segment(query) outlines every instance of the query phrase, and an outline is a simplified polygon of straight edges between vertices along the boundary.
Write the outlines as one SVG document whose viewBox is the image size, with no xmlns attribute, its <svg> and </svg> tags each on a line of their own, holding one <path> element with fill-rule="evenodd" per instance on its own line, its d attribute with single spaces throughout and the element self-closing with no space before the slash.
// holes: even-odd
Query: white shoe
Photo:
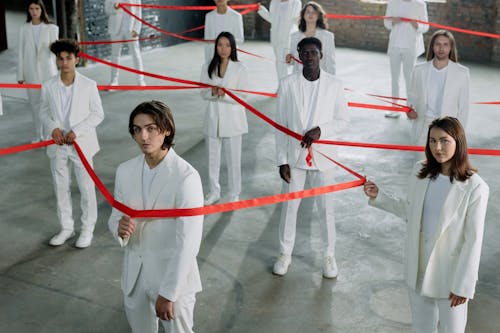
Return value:
<svg viewBox="0 0 500 333">
<path fill-rule="evenodd" d="M 144 80 L 142 79 L 140 80 L 139 80 L 137 84 L 140 86 L 146 86 L 146 84 Z"/>
<path fill-rule="evenodd" d="M 323 277 L 326 278 L 331 279 L 336 278 L 338 274 L 338 270 L 336 262 L 335 257 L 331 256 L 327 256 L 324 258 L 323 267 Z"/>
<path fill-rule="evenodd" d="M 109 86 L 118 86 L 119 84 L 118 80 L 112 80 L 109 84 Z M 116 91 L 116 89 L 108 89 L 108 91 Z"/>
<path fill-rule="evenodd" d="M 75 234 L 72 230 L 63 229 L 57 234 L 50 239 L 49 244 L 49 245 L 54 246 L 59 246 L 64 244 L 68 239 L 72 238 Z"/>
<path fill-rule="evenodd" d="M 204 203 L 206 205 L 210 205 L 220 200 L 220 194 L 215 193 L 211 192 L 209 192 L 205 198 Z"/>
<path fill-rule="evenodd" d="M 232 195 L 228 197 L 227 202 L 236 202 L 240 200 L 239 195 Z"/>
<path fill-rule="evenodd" d="M 78 238 L 75 244 L 76 247 L 81 249 L 89 247 L 91 244 L 93 236 L 93 234 L 88 232 L 82 232 Z"/>
<path fill-rule="evenodd" d="M 290 265 L 291 261 L 291 257 L 292 256 L 281 253 L 273 267 L 273 273 L 274 275 L 283 276 L 287 273 L 289 265 Z"/>
<path fill-rule="evenodd" d="M 389 118 L 399 118 L 400 116 L 400 112 L 395 112 L 395 111 L 393 112 L 386 112 L 384 116 L 384 117 Z"/>
</svg>

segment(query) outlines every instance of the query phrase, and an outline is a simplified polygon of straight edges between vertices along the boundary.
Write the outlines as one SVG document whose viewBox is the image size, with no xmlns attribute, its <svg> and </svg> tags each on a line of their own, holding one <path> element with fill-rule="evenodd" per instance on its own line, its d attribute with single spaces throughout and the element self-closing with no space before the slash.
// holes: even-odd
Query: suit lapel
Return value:
<svg viewBox="0 0 500 333">
<path fill-rule="evenodd" d="M 78 72 L 75 72 L 75 79 L 74 79 L 72 91 L 73 91 L 72 95 L 72 99 L 70 109 L 70 126 L 72 126 L 76 123 L 75 118 L 79 109 L 79 98 L 82 92 L 83 93 L 85 92 L 84 91 L 80 89 L 80 82 L 81 84 L 80 76 Z"/>
<path fill-rule="evenodd" d="M 132 190 L 128 192 L 130 196 L 128 201 L 134 203 L 134 209 L 142 210 L 144 209 L 143 198 L 142 194 L 143 188 L 142 178 L 144 163 L 145 163 L 144 159 L 144 155 L 141 155 L 137 160 L 135 166 L 134 164 L 133 170 L 137 170 L 134 172 L 130 172 L 130 176 L 129 181 L 128 188 Z"/>
<path fill-rule="evenodd" d="M 446 102 L 450 100 L 451 99 L 446 97 L 451 96 L 457 96 L 454 94 L 450 93 L 451 88 L 452 89 L 454 82 L 458 82 L 458 80 L 455 76 L 456 73 L 455 68 L 456 70 L 455 64 L 454 62 L 450 60 L 448 66 L 448 70 L 444 88 L 443 91 L 443 98 L 441 108 L 441 112 L 443 116 L 449 114 L 453 114 L 452 110 L 456 110 L 456 107 L 451 106 L 453 105 L 447 105 L 450 104 Z"/>
<path fill-rule="evenodd" d="M 148 209 L 153 209 L 156 205 L 156 203 L 161 193 L 165 188 L 165 183 L 159 180 L 169 179 L 168 174 L 171 169 L 170 165 L 174 157 L 175 153 L 171 147 L 164 159 L 157 167 L 158 169 L 154 179 L 153 180 L 151 188 L 151 192 L 149 196 L 148 201 L 145 208 Z"/>
<path fill-rule="evenodd" d="M 419 229 L 414 231 L 418 234 L 420 233 L 424 201 L 428 185 L 430 180 L 428 177 L 424 179 L 419 179 L 415 185 L 415 189 L 413 193 L 415 196 L 412 202 L 409 203 L 415 207 L 411 210 L 419 216 L 414 216 L 414 220 L 421 222 L 415 224 L 415 227 Z"/>
</svg>

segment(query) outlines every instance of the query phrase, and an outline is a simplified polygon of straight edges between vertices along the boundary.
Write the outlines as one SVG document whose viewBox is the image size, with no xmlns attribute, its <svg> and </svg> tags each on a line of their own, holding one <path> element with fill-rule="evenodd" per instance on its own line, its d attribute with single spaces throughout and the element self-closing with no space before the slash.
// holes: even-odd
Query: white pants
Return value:
<svg viewBox="0 0 500 333">
<path fill-rule="evenodd" d="M 72 214 L 72 204 L 70 187 L 71 181 L 71 172 L 70 165 L 72 163 L 81 197 L 81 208 L 82 214 L 81 218 L 82 226 L 81 231 L 92 233 L 97 219 L 97 211 L 96 194 L 94 184 L 73 147 L 65 145 L 58 148 L 55 156 L 50 158 L 50 165 L 57 202 L 57 213 L 62 229 L 67 230 L 74 230 L 74 222 Z M 88 161 L 92 167 L 92 158 L 88 158 Z"/>
<path fill-rule="evenodd" d="M 138 70 L 143 71 L 143 64 L 141 55 L 140 51 L 139 40 L 132 42 L 128 42 L 129 51 L 132 55 L 133 60 L 134 68 Z M 120 64 L 120 57 L 122 49 L 122 43 L 112 43 L 112 52 L 111 61 L 116 64 Z M 117 35 L 112 35 L 111 38 L 113 40 L 126 40 L 133 39 L 129 33 L 121 32 Z M 119 72 L 117 68 L 113 67 L 111 69 L 111 82 L 118 82 Z M 139 74 L 137 80 L 139 84 L 144 80 L 144 76 Z"/>
<path fill-rule="evenodd" d="M 401 65 L 403 68 L 403 72 L 405 81 L 406 93 L 406 98 L 408 95 L 408 90 L 410 85 L 411 75 L 416 62 L 416 57 L 415 52 L 405 49 L 394 48 L 389 51 L 391 74 L 391 84 L 392 88 L 391 92 L 393 97 L 400 97 L 400 83 Z"/>
<path fill-rule="evenodd" d="M 290 65 L 286 63 L 285 64 L 286 50 L 288 50 L 289 45 L 287 45 L 273 44 L 273 49 L 275 56 L 275 64 L 278 77 L 278 80 L 280 80 L 289 74 L 289 71 Z"/>
<path fill-rule="evenodd" d="M 409 297 L 412 315 L 412 333 L 463 333 L 465 330 L 467 319 L 467 302 L 461 305 L 452 308 L 450 305 L 451 301 L 447 299 L 443 299 L 431 298 L 419 295 L 413 290 L 409 288 Z"/>
<path fill-rule="evenodd" d="M 242 135 L 221 138 L 207 136 L 206 139 L 208 156 L 209 190 L 212 193 L 220 195 L 220 186 L 219 181 L 221 158 L 221 150 L 224 148 L 228 174 L 228 189 L 229 197 L 239 196 L 241 192 L 241 159 Z"/>
<path fill-rule="evenodd" d="M 325 256 L 335 256 L 335 243 L 336 237 L 334 213 L 333 200 L 333 194 L 329 193 L 321 196 L 316 196 L 315 199 L 319 215 L 321 229 L 321 233 L 325 247 Z M 296 234 L 296 230 L 297 214 L 301 199 L 297 199 L 283 202 L 280 220 L 279 231 L 280 253 L 291 255 L 293 250 Z M 295 168 L 291 168 L 291 180 L 290 184 L 285 183 L 284 192 L 303 191 L 307 175 L 311 187 L 317 187 L 331 185 L 334 179 L 332 170 L 320 171 L 309 171 Z"/>
<path fill-rule="evenodd" d="M 158 293 L 153 291 L 146 287 L 141 271 L 132 293 L 124 296 L 124 302 L 127 319 L 134 333 L 158 333 L 158 323 L 159 319 L 156 315 L 155 306 L 158 295 Z M 169 321 L 161 320 L 166 333 L 193 333 L 193 315 L 195 303 L 195 293 L 182 296 L 173 304 L 175 319 Z"/>
<path fill-rule="evenodd" d="M 43 138 L 42 123 L 40 118 L 41 100 L 41 89 L 27 89 L 27 93 L 29 101 L 31 107 L 33 123 L 34 127 L 33 140 L 39 141 Z"/>
</svg>

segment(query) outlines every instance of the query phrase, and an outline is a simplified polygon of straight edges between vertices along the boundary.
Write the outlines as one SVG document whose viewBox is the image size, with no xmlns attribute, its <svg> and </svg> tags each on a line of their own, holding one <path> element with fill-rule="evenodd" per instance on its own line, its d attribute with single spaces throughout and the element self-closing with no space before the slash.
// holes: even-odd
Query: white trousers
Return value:
<svg viewBox="0 0 500 333">
<path fill-rule="evenodd" d="M 289 45 L 282 45 L 277 43 L 272 45 L 275 56 L 275 64 L 278 77 L 278 80 L 282 79 L 290 73 L 289 68 L 290 70 L 290 65 L 286 63 L 285 64 L 286 50 L 289 50 Z"/>
<path fill-rule="evenodd" d="M 40 118 L 41 100 L 41 90 L 37 89 L 27 89 L 27 93 L 29 101 L 31 107 L 33 123 L 34 127 L 33 140 L 38 141 L 43 138 L 42 126 L 43 126 Z"/>
<path fill-rule="evenodd" d="M 419 295 L 413 290 L 409 288 L 409 297 L 412 316 L 412 333 L 463 333 L 465 330 L 467 319 L 467 310 L 468 302 L 452 308 L 450 305 L 451 301 L 447 299 L 443 299 L 431 298 Z"/>
<path fill-rule="evenodd" d="M 97 219 L 97 211 L 96 194 L 94 184 L 91 178 L 88 174 L 76 152 L 72 146 L 62 146 L 57 149 L 55 156 L 50 158 L 50 165 L 57 202 L 57 213 L 62 229 L 67 230 L 74 230 L 74 222 L 72 214 L 72 204 L 70 187 L 71 183 L 71 173 L 70 164 L 72 164 L 75 175 L 80 192 L 81 198 L 81 208 L 82 214 L 81 218 L 82 226 L 81 231 L 92 233 Z M 88 161 L 92 167 L 92 158 L 88 158 Z"/>
<path fill-rule="evenodd" d="M 321 196 L 316 196 L 315 200 L 319 215 L 321 233 L 325 247 L 325 256 L 335 256 L 335 244 L 336 236 L 334 212 L 333 201 L 333 194 L 329 193 Z M 291 255 L 294 247 L 296 231 L 297 214 L 301 199 L 297 199 L 283 202 L 280 220 L 279 231 L 280 253 Z M 332 170 L 320 171 L 309 171 L 295 168 L 291 168 L 291 181 L 289 184 L 285 183 L 284 192 L 303 191 L 307 175 L 311 187 L 317 187 L 331 185 L 334 179 L 334 174 Z"/>
<path fill-rule="evenodd" d="M 139 40 L 127 43 L 130 52 L 133 60 L 134 68 L 138 70 L 143 71 L 143 64 L 140 49 Z M 112 50 L 111 61 L 116 64 L 120 64 L 120 57 L 122 49 L 123 43 L 112 43 Z M 112 35 L 111 38 L 113 40 L 126 40 L 133 39 L 129 33 L 121 32 L 117 35 Z M 119 70 L 113 66 L 111 69 L 111 82 L 118 82 L 119 74 Z M 145 78 L 142 74 L 137 77 L 138 84 Z"/>
<path fill-rule="evenodd" d="M 416 62 L 416 57 L 415 52 L 408 49 L 393 48 L 389 52 L 390 63 L 391 73 L 391 85 L 392 89 L 391 92 L 393 97 L 400 97 L 400 84 L 401 66 L 402 68 L 405 81 L 406 93 L 406 97 L 408 97 L 408 90 L 410 85 L 411 75 Z"/>
<path fill-rule="evenodd" d="M 158 293 L 151 290 L 147 287 L 141 272 L 132 293 L 124 296 L 124 303 L 126 315 L 133 333 L 158 333 L 158 323 L 159 319 L 156 315 L 155 306 L 158 295 Z M 173 304 L 175 319 L 169 321 L 161 320 L 166 333 L 193 333 L 193 313 L 196 300 L 194 293 L 182 296 Z"/>
<path fill-rule="evenodd" d="M 207 149 L 208 155 L 209 191 L 220 196 L 220 185 L 219 181 L 221 158 L 221 151 L 224 149 L 228 175 L 228 189 L 229 197 L 239 196 L 241 192 L 241 159 L 242 135 L 230 137 L 212 137 L 206 136 Z"/>
</svg>

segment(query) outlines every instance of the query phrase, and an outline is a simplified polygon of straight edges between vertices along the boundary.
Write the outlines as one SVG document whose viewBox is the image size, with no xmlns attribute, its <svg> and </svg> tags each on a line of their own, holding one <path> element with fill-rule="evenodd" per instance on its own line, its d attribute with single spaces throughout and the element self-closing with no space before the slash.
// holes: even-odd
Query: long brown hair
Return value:
<svg viewBox="0 0 500 333">
<path fill-rule="evenodd" d="M 310 6 L 318 13 L 318 19 L 316 23 L 316 27 L 323 29 L 328 29 L 328 23 L 325 16 L 326 14 L 321 5 L 316 2 L 312 1 L 310 1 L 305 4 L 300 13 L 299 28 L 300 31 L 305 32 L 306 30 L 306 23 L 304 18 L 307 7 Z"/>
<path fill-rule="evenodd" d="M 429 126 L 429 127 L 425 149 L 426 160 L 423 164 L 422 168 L 416 176 L 421 179 L 428 177 L 435 179 L 442 170 L 442 165 L 434 157 L 431 152 L 429 141 L 430 132 L 432 128 L 438 128 L 443 130 L 455 140 L 456 144 L 456 148 L 454 156 L 451 159 L 451 164 L 449 172 L 450 182 L 454 180 L 464 181 L 471 177 L 477 170 L 472 167 L 469 161 L 468 155 L 466 138 L 464 129 L 457 118 L 446 116 L 447 117 L 436 118 Z"/>
<path fill-rule="evenodd" d="M 450 42 L 451 50 L 448 58 L 454 62 L 458 62 L 458 52 L 456 47 L 456 43 L 455 39 L 453 35 L 450 31 L 446 30 L 438 30 L 436 31 L 435 31 L 430 40 L 426 56 L 426 60 L 428 61 L 432 60 L 435 56 L 433 49 L 434 44 L 436 39 L 440 36 L 444 36 L 448 38 Z"/>
<path fill-rule="evenodd" d="M 27 14 L 27 18 L 26 22 L 31 22 L 32 19 L 30 14 L 29 11 L 29 7 L 33 4 L 40 6 L 41 10 L 41 15 L 40 19 L 43 23 L 48 24 L 52 22 L 50 21 L 44 4 L 42 0 L 32 0 L 28 2 L 26 9 Z"/>
</svg>

